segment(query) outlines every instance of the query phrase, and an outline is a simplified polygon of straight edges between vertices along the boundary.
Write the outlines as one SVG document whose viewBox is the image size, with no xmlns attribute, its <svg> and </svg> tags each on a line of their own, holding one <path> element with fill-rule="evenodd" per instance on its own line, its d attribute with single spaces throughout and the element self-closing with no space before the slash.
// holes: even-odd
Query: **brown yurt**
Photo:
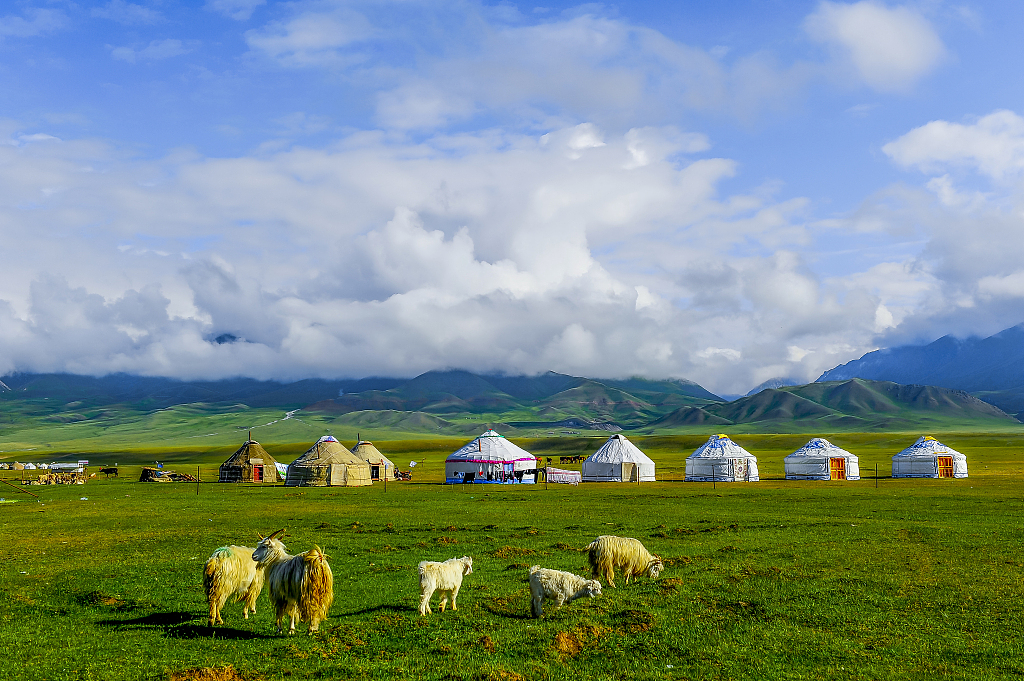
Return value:
<svg viewBox="0 0 1024 681">
<path fill-rule="evenodd" d="M 351 451 L 355 455 L 369 464 L 371 480 L 379 480 L 392 474 L 395 468 L 393 463 L 386 457 L 374 446 L 372 442 L 360 440 L 357 444 Z"/>
<path fill-rule="evenodd" d="M 288 465 L 285 486 L 360 486 L 371 485 L 370 466 L 366 461 L 358 457 L 343 446 L 332 436 L 323 436 L 301 456 Z"/>
<path fill-rule="evenodd" d="M 246 482 L 251 483 L 267 483 L 274 484 L 278 482 L 278 476 L 275 461 L 258 442 L 249 439 L 226 461 L 219 467 L 219 482 L 226 483 Z"/>
</svg>

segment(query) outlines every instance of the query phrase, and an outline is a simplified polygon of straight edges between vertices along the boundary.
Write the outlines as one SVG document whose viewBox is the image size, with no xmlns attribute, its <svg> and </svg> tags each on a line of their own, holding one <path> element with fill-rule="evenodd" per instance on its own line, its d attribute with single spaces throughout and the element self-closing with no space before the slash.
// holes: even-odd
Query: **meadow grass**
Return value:
<svg viewBox="0 0 1024 681">
<path fill-rule="evenodd" d="M 1015 679 L 1024 673 L 1022 515 L 1023 437 L 950 433 L 939 438 L 968 455 L 972 477 L 962 480 L 862 480 L 854 483 L 783 481 L 781 457 L 806 442 L 806 436 L 738 436 L 736 440 L 758 455 L 763 481 L 756 483 L 589 484 L 580 486 L 439 486 L 444 457 L 458 441 L 405 441 L 380 447 L 403 467 L 417 459 L 414 482 L 348 489 L 202 484 L 165 484 L 136 483 L 138 465 L 175 452 L 137 452 L 138 461 L 120 462 L 128 476 L 70 487 L 28 487 L 42 502 L 7 487 L 0 496 L 18 502 L 0 504 L 0 642 L 0 679 L 322 678 L 523 679 Z M 335 575 L 335 604 L 320 634 L 277 637 L 265 594 L 254 618 L 243 620 L 240 604 L 226 607 L 224 627 L 207 628 L 200 567 L 215 547 L 231 543 L 255 545 L 256 535 L 286 526 L 293 553 L 318 544 L 328 553 Z M 573 603 L 540 622 L 529 617 L 528 566 L 535 564 L 586 574 L 584 546 L 600 533 L 638 537 L 669 565 L 660 579 L 606 589 L 603 597 Z M 465 580 L 458 611 L 418 617 L 415 565 L 421 559 L 440 559 L 472 554 L 475 572 Z M 908 435 L 844 435 L 829 438 L 859 454 L 866 475 L 914 439 Z M 706 437 L 650 439 L 641 444 L 659 465 L 659 478 L 681 477 L 683 459 Z M 212 479 L 216 465 L 231 452 L 179 452 L 174 466 Z M 551 439 L 523 442 L 542 455 L 593 449 L 594 440 Z"/>
</svg>

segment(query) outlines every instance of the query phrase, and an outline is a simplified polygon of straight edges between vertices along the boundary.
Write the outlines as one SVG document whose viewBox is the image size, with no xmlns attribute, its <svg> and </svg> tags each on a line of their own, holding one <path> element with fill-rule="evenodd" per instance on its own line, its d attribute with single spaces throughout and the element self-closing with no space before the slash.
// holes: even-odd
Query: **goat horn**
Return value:
<svg viewBox="0 0 1024 681">
<path fill-rule="evenodd" d="M 258 531 L 257 534 L 260 540 L 261 541 L 266 538 L 260 533 Z"/>
<path fill-rule="evenodd" d="M 282 528 L 277 531 L 274 532 L 266 538 L 271 539 L 284 532 L 286 528 Z"/>
</svg>

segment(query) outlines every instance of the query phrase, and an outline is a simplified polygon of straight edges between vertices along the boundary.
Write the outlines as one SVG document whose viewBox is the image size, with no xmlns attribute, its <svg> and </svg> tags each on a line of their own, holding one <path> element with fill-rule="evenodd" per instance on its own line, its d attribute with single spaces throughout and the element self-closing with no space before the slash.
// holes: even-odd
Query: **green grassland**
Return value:
<svg viewBox="0 0 1024 681">
<path fill-rule="evenodd" d="M 782 457 L 806 441 L 807 435 L 742 435 L 735 440 L 760 457 L 761 483 L 680 483 L 685 456 L 707 436 L 637 438 L 659 466 L 657 484 L 501 487 L 440 485 L 444 457 L 461 439 L 380 441 L 377 445 L 404 468 L 408 460 L 419 461 L 413 482 L 350 489 L 136 483 L 138 466 L 157 456 L 184 471 L 199 466 L 207 480 L 230 451 L 216 446 L 89 455 L 120 457 L 123 476 L 70 487 L 30 486 L 40 502 L 7 487 L 0 509 L 3 541 L 0 545 L 0 679 L 321 679 L 1010 679 L 1024 675 L 1024 556 L 1022 550 L 1024 436 L 948 432 L 940 439 L 968 455 L 971 477 L 963 480 L 873 480 L 874 465 L 887 477 L 891 455 L 914 440 L 910 434 L 830 434 L 830 440 L 859 454 L 866 479 L 856 482 L 795 482 L 782 480 Z M 335 603 L 320 635 L 277 637 L 265 594 L 254 618 L 243 620 L 239 605 L 226 607 L 224 627 L 206 627 L 200 565 L 216 547 L 229 543 L 255 544 L 256 534 L 284 526 L 293 552 L 318 544 L 329 554 L 335 575 Z M 606 589 L 603 597 L 571 604 L 542 621 L 530 619 L 526 570 L 532 563 L 584 573 L 587 559 L 579 550 L 597 535 L 610 533 L 638 537 L 669 565 L 660 579 Z M 475 572 L 466 578 L 458 611 L 417 616 L 416 562 L 472 554 Z M 541 456 L 593 451 L 597 438 L 516 440 Z M 265 441 L 272 454 L 298 449 Z"/>
</svg>

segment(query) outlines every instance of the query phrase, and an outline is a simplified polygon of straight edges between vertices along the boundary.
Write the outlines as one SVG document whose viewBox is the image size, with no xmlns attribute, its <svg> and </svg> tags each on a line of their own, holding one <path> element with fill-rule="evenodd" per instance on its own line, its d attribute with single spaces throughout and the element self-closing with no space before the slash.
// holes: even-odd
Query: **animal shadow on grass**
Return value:
<svg viewBox="0 0 1024 681">
<path fill-rule="evenodd" d="M 214 637 L 235 640 L 267 639 L 275 637 L 255 632 L 225 627 L 215 627 L 191 623 L 197 620 L 205 620 L 206 614 L 200 615 L 184 611 L 173 611 L 171 612 L 155 612 L 144 616 L 131 619 L 113 619 L 99 620 L 97 624 L 119 630 L 144 629 L 161 629 L 165 637 L 183 639 L 210 638 Z"/>
<path fill-rule="evenodd" d="M 529 620 L 534 619 L 529 613 L 521 610 L 514 610 L 505 603 L 485 603 L 481 606 L 490 613 L 508 619 Z"/>
<path fill-rule="evenodd" d="M 380 612 L 409 613 L 418 613 L 417 607 L 409 605 L 385 604 L 369 607 L 358 610 L 337 615 L 337 617 L 347 617 L 357 615 L 362 615 Z"/>
</svg>

